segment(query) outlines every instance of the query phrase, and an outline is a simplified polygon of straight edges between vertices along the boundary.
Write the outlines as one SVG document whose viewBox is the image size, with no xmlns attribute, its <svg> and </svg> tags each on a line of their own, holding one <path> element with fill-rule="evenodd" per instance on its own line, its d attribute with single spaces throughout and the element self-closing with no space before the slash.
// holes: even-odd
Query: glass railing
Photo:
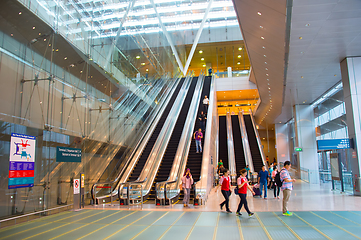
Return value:
<svg viewBox="0 0 361 240">
<path fill-rule="evenodd" d="M 231 71 L 231 75 L 230 77 L 228 72 L 216 72 L 213 74 L 216 78 L 220 78 L 237 77 L 246 77 L 250 75 L 250 70 L 241 70 L 237 71 Z"/>
</svg>

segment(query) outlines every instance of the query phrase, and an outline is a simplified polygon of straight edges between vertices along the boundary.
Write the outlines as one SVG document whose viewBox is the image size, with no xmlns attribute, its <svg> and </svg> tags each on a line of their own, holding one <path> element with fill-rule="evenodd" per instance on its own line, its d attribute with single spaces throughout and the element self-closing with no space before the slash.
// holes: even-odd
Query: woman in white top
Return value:
<svg viewBox="0 0 361 240">
<path fill-rule="evenodd" d="M 203 105 L 204 113 L 207 114 L 208 112 L 209 99 L 208 99 L 206 95 L 203 100 Z"/>
<path fill-rule="evenodd" d="M 185 173 L 181 180 L 182 180 L 182 187 L 184 192 L 184 196 L 183 201 L 184 207 L 187 207 L 189 203 L 190 193 L 191 187 L 193 183 L 193 179 L 189 168 L 187 168 Z"/>
</svg>

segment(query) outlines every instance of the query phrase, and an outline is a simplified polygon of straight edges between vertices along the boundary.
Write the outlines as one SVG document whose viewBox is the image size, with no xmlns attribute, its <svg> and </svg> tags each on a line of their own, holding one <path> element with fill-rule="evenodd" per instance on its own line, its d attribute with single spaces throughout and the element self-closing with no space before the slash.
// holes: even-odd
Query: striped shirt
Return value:
<svg viewBox="0 0 361 240">
<path fill-rule="evenodd" d="M 287 179 L 291 180 L 291 179 L 290 175 L 287 169 L 283 168 L 282 167 L 280 174 L 280 178 L 283 183 L 281 187 L 281 190 L 290 189 L 288 190 L 293 190 L 293 183 L 291 182 L 287 182 L 283 180 Z"/>
</svg>

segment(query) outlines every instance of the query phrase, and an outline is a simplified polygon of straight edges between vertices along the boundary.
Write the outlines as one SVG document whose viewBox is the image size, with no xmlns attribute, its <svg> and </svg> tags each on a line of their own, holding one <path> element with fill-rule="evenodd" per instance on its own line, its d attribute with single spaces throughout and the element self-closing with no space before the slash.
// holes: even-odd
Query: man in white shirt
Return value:
<svg viewBox="0 0 361 240">
<path fill-rule="evenodd" d="M 204 112 L 206 115 L 208 112 L 209 99 L 208 99 L 206 95 L 203 100 L 203 104 Z"/>
</svg>

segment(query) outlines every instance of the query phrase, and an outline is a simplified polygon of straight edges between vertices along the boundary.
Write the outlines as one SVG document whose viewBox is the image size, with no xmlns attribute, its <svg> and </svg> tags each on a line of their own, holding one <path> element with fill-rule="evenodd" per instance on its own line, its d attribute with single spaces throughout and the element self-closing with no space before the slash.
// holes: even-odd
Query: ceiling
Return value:
<svg viewBox="0 0 361 240">
<path fill-rule="evenodd" d="M 262 102 L 256 114 L 257 123 L 264 122 L 272 123 L 279 122 L 285 122 L 292 118 L 292 106 L 296 104 L 310 104 L 341 80 L 340 62 L 346 57 L 361 56 L 361 0 L 314 0 L 310 1 L 300 0 L 238 0 L 234 3 L 249 56 Z M 273 106 L 271 110 L 267 92 L 268 87 L 266 77 L 270 78 L 272 102 Z M 265 72 L 265 62 L 267 58 L 267 69 Z M 270 76 L 265 76 L 267 70 Z"/>
</svg>

